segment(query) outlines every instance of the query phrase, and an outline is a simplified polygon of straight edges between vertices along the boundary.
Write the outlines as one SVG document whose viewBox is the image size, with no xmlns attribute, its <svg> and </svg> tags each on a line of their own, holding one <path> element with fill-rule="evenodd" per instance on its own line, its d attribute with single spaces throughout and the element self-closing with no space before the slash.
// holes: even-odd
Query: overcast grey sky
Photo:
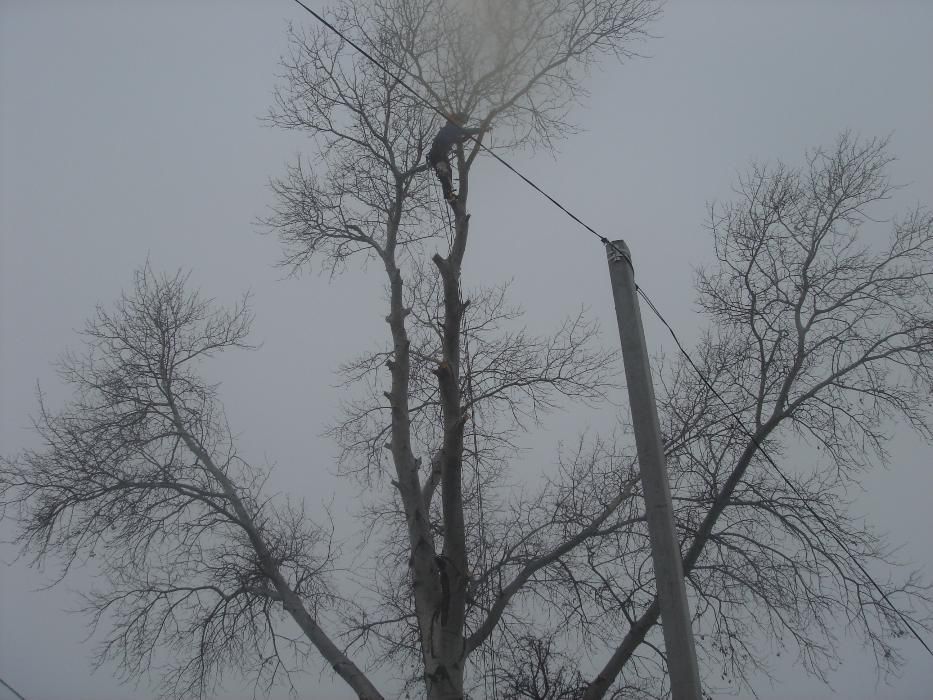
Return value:
<svg viewBox="0 0 933 700">
<path fill-rule="evenodd" d="M 229 302 L 247 287 L 253 291 L 261 351 L 222 358 L 208 370 L 224 382 L 223 397 L 248 454 L 277 464 L 276 482 L 317 500 L 344 493 L 329 475 L 334 446 L 321 435 L 338 397 L 332 372 L 343 356 L 369 346 L 382 327 L 381 277 L 374 270 L 282 280 L 276 240 L 258 235 L 254 222 L 272 199 L 265 185 L 302 146 L 301 139 L 266 128 L 257 120 L 269 106 L 287 21 L 310 19 L 290 0 L 107 1 L 101 0 L 1 0 L 0 24 L 0 451 L 7 454 L 34 443 L 28 427 L 38 380 L 53 404 L 64 396 L 50 365 L 98 303 L 110 304 L 147 256 L 156 269 L 190 268 L 204 293 Z M 906 185 L 891 206 L 933 203 L 933 7 L 929 0 L 670 1 L 643 58 L 594 73 L 591 100 L 574 115 L 584 132 L 563 142 L 556 156 L 516 157 L 516 164 L 607 236 L 626 238 L 633 252 L 639 280 L 686 339 L 694 338 L 702 323 L 693 304 L 693 267 L 711 259 L 704 222 L 705 202 L 728 197 L 737 172 L 752 158 L 798 161 L 805 147 L 830 142 L 845 127 L 869 136 L 892 134 L 893 179 Z M 615 342 L 604 253 L 597 241 L 559 214 L 493 161 L 477 168 L 471 198 L 474 230 L 464 274 L 476 282 L 514 278 L 515 300 L 528 307 L 530 324 L 543 324 L 587 304 L 603 321 L 607 342 Z M 83 619 L 62 611 L 77 604 L 67 585 L 80 588 L 90 573 L 51 591 L 35 590 L 48 580 L 19 563 L 0 565 L 0 675 L 31 700 L 149 698 L 152 692 L 118 687 L 106 667 L 92 676 Z M 901 558 L 933 574 L 932 449 L 905 433 L 894 446 L 891 470 L 868 477 L 859 508 L 903 546 Z M 870 659 L 854 645 L 844 665 L 828 679 L 839 695 L 796 670 L 792 659 L 777 659 L 773 671 L 783 685 L 758 687 L 761 698 L 930 699 L 933 695 L 933 663 L 914 640 L 902 640 L 908 663 L 901 678 L 879 686 Z M 672 348 L 655 323 L 648 324 L 650 346 Z M 564 415 L 552 429 L 570 435 L 581 427 Z M 249 698 L 252 691 L 230 686 L 225 698 Z M 310 691 L 307 697 L 348 697 L 344 691 Z M 15 551 L 2 547 L 2 562 L 11 562 Z M 314 673 L 304 687 L 318 687 Z M 332 329 L 316 336 L 311 327 Z"/>
</svg>

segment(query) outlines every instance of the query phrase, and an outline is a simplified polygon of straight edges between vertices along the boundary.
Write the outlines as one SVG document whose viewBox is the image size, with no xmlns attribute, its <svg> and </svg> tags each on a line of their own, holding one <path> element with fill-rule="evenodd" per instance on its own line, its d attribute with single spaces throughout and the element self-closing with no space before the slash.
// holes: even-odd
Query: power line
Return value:
<svg viewBox="0 0 933 700">
<path fill-rule="evenodd" d="M 20 700 L 26 700 L 26 698 L 18 692 L 14 688 L 1 678 L 0 679 L 0 683 L 9 690 Z"/>
<path fill-rule="evenodd" d="M 752 441 L 757 451 L 761 453 L 781 478 L 794 492 L 813 516 L 843 550 L 849 558 L 878 592 L 882 598 L 932 657 L 933 650 L 918 633 L 902 611 L 893 604 L 888 596 L 841 539 L 829 528 L 825 521 L 809 503 L 806 498 L 784 473 L 758 440 L 710 382 L 688 353 L 673 329 L 641 286 L 636 285 L 637 291 L 669 332 L 678 348 L 694 371 L 706 386 L 725 407 L 737 425 Z M 325 26 L 413 95 L 421 103 L 444 118 L 448 115 L 439 107 L 429 101 L 381 62 L 331 23 L 300 0 L 293 0 Z M 606 237 L 593 228 L 517 169 L 474 137 L 478 146 L 602 242 L 628 260 L 629 256 Z"/>
</svg>

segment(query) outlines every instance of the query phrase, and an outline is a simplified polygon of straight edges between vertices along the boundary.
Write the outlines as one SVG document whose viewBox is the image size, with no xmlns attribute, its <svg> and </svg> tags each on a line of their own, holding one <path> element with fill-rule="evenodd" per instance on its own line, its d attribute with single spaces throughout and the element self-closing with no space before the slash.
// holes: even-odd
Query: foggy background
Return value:
<svg viewBox="0 0 933 700">
<path fill-rule="evenodd" d="M 36 443 L 29 427 L 38 382 L 54 407 L 67 396 L 51 367 L 97 304 L 110 305 L 148 257 L 155 270 L 192 269 L 191 283 L 224 304 L 252 289 L 257 352 L 229 354 L 207 364 L 207 376 L 223 382 L 221 395 L 245 456 L 276 466 L 272 486 L 345 511 L 354 491 L 333 478 L 335 446 L 322 436 L 341 396 L 333 371 L 342 360 L 385 336 L 381 270 L 352 267 L 334 280 L 314 274 L 289 279 L 275 266 L 279 245 L 254 225 L 273 199 L 266 185 L 305 144 L 301 137 L 262 126 L 286 44 L 285 23 L 314 21 L 291 1 L 0 0 L 0 453 L 9 454 Z M 891 201 L 890 212 L 933 201 L 933 3 L 926 0 L 670 1 L 640 59 L 596 70 L 589 83 L 593 96 L 573 116 L 584 132 L 562 142 L 557 156 L 515 157 L 511 161 L 608 238 L 625 238 L 633 253 L 637 279 L 688 344 L 703 324 L 693 302 L 693 269 L 713 259 L 704 223 L 706 201 L 729 198 L 736 175 L 752 158 L 799 163 L 805 147 L 830 143 L 845 127 L 867 136 L 892 134 L 892 180 L 905 186 Z M 489 158 L 481 158 L 471 181 L 472 235 L 463 273 L 466 285 L 514 278 L 512 301 L 525 305 L 531 329 L 545 330 L 585 305 L 601 320 L 606 344 L 618 343 L 601 244 Z M 144 681 L 138 689 L 118 685 L 106 667 L 92 675 L 84 617 L 66 614 L 94 573 L 78 571 L 56 589 L 40 590 L 50 578 L 15 560 L 16 549 L 3 545 L 0 549 L 0 675 L 30 700 L 144 700 L 156 694 Z M 867 477 L 857 508 L 903 546 L 901 559 L 933 575 L 932 449 L 906 432 L 892 446 L 892 468 Z M 899 645 L 908 661 L 901 677 L 879 685 L 871 658 L 853 640 L 828 688 L 795 668 L 792 653 L 774 659 L 773 674 L 783 684 L 756 683 L 760 698 L 826 698 L 927 700 L 933 696 L 933 660 L 908 636 Z M 558 412 L 547 422 L 548 434 L 534 444 L 523 472 L 532 478 L 561 437 L 572 438 L 592 417 Z M 313 666 L 301 684 L 305 698 L 350 698 L 351 694 Z M 645 313 L 649 347 L 673 354 L 675 345 Z M 218 697 L 251 698 L 253 687 L 230 682 Z M 613 415 L 593 419 L 610 426 Z"/>
</svg>

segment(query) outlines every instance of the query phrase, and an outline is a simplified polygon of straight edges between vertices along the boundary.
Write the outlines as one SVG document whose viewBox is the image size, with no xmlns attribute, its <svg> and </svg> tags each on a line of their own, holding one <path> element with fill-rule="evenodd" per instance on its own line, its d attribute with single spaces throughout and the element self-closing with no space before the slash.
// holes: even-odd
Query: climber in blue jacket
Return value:
<svg viewBox="0 0 933 700">
<path fill-rule="evenodd" d="M 435 173 L 440 181 L 445 199 L 449 202 L 453 202 L 457 195 L 453 190 L 452 171 L 449 155 L 451 149 L 462 143 L 467 139 L 482 132 L 482 128 L 466 128 L 467 115 L 460 113 L 454 113 L 449 115 L 447 123 L 440 130 L 433 141 L 427 157 L 428 163 Z"/>
</svg>

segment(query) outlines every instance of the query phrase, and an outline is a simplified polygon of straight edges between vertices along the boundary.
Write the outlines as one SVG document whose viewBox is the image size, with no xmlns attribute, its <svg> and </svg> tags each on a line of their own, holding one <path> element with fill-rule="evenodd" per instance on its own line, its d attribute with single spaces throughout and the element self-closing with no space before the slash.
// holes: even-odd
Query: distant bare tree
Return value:
<svg viewBox="0 0 933 700">
<path fill-rule="evenodd" d="M 342 449 L 341 470 L 358 480 L 365 498 L 355 572 L 335 581 L 339 549 L 330 528 L 315 524 L 300 507 L 263 496 L 264 472 L 239 458 L 213 387 L 194 372 L 200 358 L 244 344 L 250 316 L 244 306 L 220 312 L 184 288 L 183 277 L 159 278 L 146 269 L 114 311 L 100 310 L 87 329 L 89 353 L 62 365 L 77 397 L 59 413 L 42 408 L 37 425 L 45 446 L 3 463 L 0 502 L 19 511 L 24 551 L 38 558 L 63 554 L 66 566 L 96 552 L 108 584 L 89 596 L 89 609 L 113 627 L 101 651 L 133 676 L 165 649 L 177 660 L 165 692 L 178 697 L 207 696 L 225 668 L 238 667 L 268 684 L 300 667 L 313 646 L 360 698 L 383 698 L 366 664 L 380 666 L 408 691 L 435 700 L 481 696 L 576 698 L 664 696 L 664 660 L 655 629 L 659 618 L 634 458 L 618 441 L 594 437 L 563 448 L 555 468 L 537 484 L 514 489 L 507 478 L 523 435 L 544 413 L 571 400 L 600 405 L 612 388 L 615 354 L 593 348 L 597 329 L 581 313 L 542 338 L 524 331 L 502 288 L 465 290 L 460 283 L 469 230 L 469 181 L 477 143 L 455 153 L 460 192 L 449 222 L 423 161 L 440 121 L 393 78 L 361 59 L 325 30 L 294 31 L 271 122 L 311 134 L 315 150 L 272 184 L 277 203 L 265 223 L 284 244 L 283 265 L 296 270 L 312 263 L 337 273 L 353 259 L 377 261 L 386 274 L 388 338 L 341 369 L 355 393 L 331 431 Z M 833 656 L 831 621 L 841 618 L 863 633 L 884 666 L 895 663 L 900 621 L 852 563 L 851 555 L 871 566 L 887 560 L 883 540 L 850 514 L 845 494 L 863 469 L 885 459 L 886 426 L 899 417 L 930 438 L 933 222 L 922 210 L 896 223 L 890 246 L 878 251 L 860 247 L 858 235 L 872 205 L 888 196 L 883 143 L 844 136 L 830 151 L 815 151 L 803 169 L 755 167 L 740 184 L 740 200 L 710 213 L 718 265 L 699 276 L 700 303 L 714 324 L 695 353 L 703 370 L 755 435 L 744 435 L 707 387 L 677 361 L 660 372 L 658 390 L 688 582 L 699 604 L 695 620 L 708 683 L 714 666 L 740 682 L 767 660 L 750 643 L 756 633 L 794 641 L 809 669 L 820 674 Z M 467 111 L 501 140 L 491 146 L 544 145 L 565 132 L 585 68 L 604 53 L 624 56 L 658 8 L 645 0 L 476 0 L 373 0 L 338 5 L 333 21 L 445 110 Z M 800 438 L 822 448 L 806 468 L 787 468 L 803 500 L 770 469 L 755 446 L 762 443 L 785 464 Z M 920 621 L 927 589 L 912 579 L 883 579 L 885 590 Z M 610 660 L 586 683 L 597 658 Z M 837 546 L 811 508 L 845 545 Z"/>
<path fill-rule="evenodd" d="M 560 652 L 553 639 L 532 636 L 518 639 L 504 651 L 510 658 L 496 669 L 499 697 L 511 700 L 577 700 L 586 688 L 585 680 L 576 667 L 575 661 Z"/>
</svg>

